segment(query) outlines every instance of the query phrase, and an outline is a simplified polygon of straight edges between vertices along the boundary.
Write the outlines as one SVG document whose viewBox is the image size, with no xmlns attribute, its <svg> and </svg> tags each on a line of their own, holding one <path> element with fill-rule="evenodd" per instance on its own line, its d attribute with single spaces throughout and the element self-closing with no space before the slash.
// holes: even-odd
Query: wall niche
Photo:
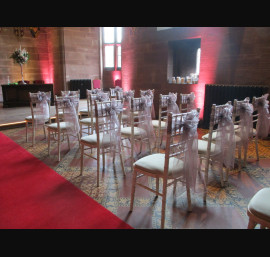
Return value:
<svg viewBox="0 0 270 257">
<path fill-rule="evenodd" d="M 167 80 L 169 83 L 184 84 L 198 84 L 200 66 L 201 38 L 196 38 L 194 39 L 188 39 L 172 41 L 168 41 L 168 59 Z"/>
</svg>

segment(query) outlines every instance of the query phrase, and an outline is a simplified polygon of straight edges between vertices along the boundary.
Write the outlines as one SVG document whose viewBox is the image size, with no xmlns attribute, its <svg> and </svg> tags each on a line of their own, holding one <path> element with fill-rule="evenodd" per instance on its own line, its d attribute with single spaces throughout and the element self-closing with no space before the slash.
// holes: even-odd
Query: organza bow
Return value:
<svg viewBox="0 0 270 257">
<path fill-rule="evenodd" d="M 252 120 L 253 106 L 248 102 L 244 102 L 239 105 L 240 124 L 240 135 L 242 143 L 245 146 L 243 147 L 247 147 L 248 142 L 250 137 L 252 137 L 253 133 L 253 124 Z M 244 101 L 248 101 L 247 97 Z"/>
<path fill-rule="evenodd" d="M 176 114 L 180 112 L 179 109 L 178 105 L 176 104 L 177 96 L 177 95 L 173 93 L 169 93 L 169 97 L 167 99 L 167 107 L 168 112 L 173 112 L 171 113 Z"/>
<path fill-rule="evenodd" d="M 259 138 L 265 138 L 268 136 L 270 123 L 269 110 L 269 102 L 267 99 L 269 94 L 265 94 L 256 101 L 255 100 L 254 106 L 257 110 L 259 115 L 258 114 L 258 119 L 256 127 L 256 136 Z"/>
<path fill-rule="evenodd" d="M 180 166 L 183 160 L 184 164 L 184 176 L 186 183 L 188 183 L 191 189 L 195 191 L 196 181 L 198 170 L 198 162 L 199 158 L 198 153 L 198 137 L 197 128 L 199 120 L 199 114 L 196 109 L 191 111 L 187 113 L 183 118 L 183 120 L 176 120 L 176 122 L 171 125 L 174 129 L 182 131 L 182 137 L 179 138 L 179 143 L 181 142 L 180 150 L 182 150 L 184 154 L 176 157 L 173 162 L 173 165 Z"/>
<path fill-rule="evenodd" d="M 97 92 L 96 96 L 96 100 L 100 101 L 101 102 L 107 101 L 108 99 L 108 95 L 103 92 L 99 91 L 100 92 Z"/>
<path fill-rule="evenodd" d="M 230 104 L 226 104 L 226 107 L 222 109 L 221 110 L 218 117 L 218 126 L 216 131 L 215 144 L 213 155 L 214 155 L 213 159 L 225 165 L 226 168 L 233 168 L 234 166 L 234 157 L 236 144 L 235 141 L 235 136 L 234 125 L 232 119 L 232 114 L 233 106 Z"/>
</svg>

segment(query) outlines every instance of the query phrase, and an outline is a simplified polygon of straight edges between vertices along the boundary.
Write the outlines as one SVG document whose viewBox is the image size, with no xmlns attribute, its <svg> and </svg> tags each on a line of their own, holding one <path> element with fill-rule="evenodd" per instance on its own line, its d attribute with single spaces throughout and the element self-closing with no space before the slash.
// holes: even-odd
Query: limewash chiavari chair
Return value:
<svg viewBox="0 0 270 257">
<path fill-rule="evenodd" d="M 184 136 L 184 131 L 183 127 L 173 125 L 184 123 L 184 119 L 187 117 L 187 113 L 172 114 L 171 111 L 168 115 L 168 121 L 166 137 L 166 144 L 165 153 L 157 153 L 143 157 L 134 163 L 134 170 L 133 175 L 130 208 L 131 213 L 132 212 L 134 203 L 136 185 L 137 185 L 156 194 L 156 197 L 160 196 L 162 197 L 161 220 L 161 228 L 164 228 L 165 222 L 165 213 L 167 193 L 167 187 L 174 184 L 174 192 L 175 194 L 176 184 L 178 181 L 185 182 L 186 187 L 188 207 L 188 211 L 192 211 L 191 196 L 190 197 L 191 179 L 184 179 L 192 177 L 189 171 L 190 163 L 184 156 L 194 150 L 197 155 L 197 150 L 195 148 L 192 140 L 198 141 L 196 136 L 190 137 Z M 156 182 L 156 186 L 155 190 L 139 182 L 138 179 L 144 176 L 155 178 Z M 197 135 L 197 128 L 199 119 L 198 116 L 199 109 L 191 111 L 196 113 L 197 121 L 192 125 L 196 127 L 194 131 Z M 159 189 L 159 179 L 163 180 L 161 193 Z M 193 171 L 198 172 L 198 165 L 194 164 Z M 206 188 L 204 187 L 204 193 L 206 192 Z M 195 163 L 196 163 L 196 160 L 191 160 Z"/>
<path fill-rule="evenodd" d="M 188 94 L 181 94 L 180 92 L 179 97 L 179 109 L 180 113 L 187 112 L 192 111 L 190 110 L 195 109 L 195 105 L 194 102 L 195 96 L 194 92 L 192 92 Z"/>
<path fill-rule="evenodd" d="M 117 138 L 112 138 L 113 142 L 107 137 L 104 140 L 104 134 L 109 133 L 112 131 L 120 134 L 121 125 L 122 105 L 122 101 L 118 100 L 114 100 L 112 101 L 105 101 L 101 102 L 95 101 L 95 120 L 96 134 L 85 136 L 81 138 L 81 174 L 82 176 L 84 165 L 84 156 L 87 156 L 96 160 L 97 160 L 97 187 L 99 187 L 99 181 L 100 159 L 100 155 L 102 155 L 103 163 L 103 172 L 105 169 L 105 153 L 113 153 L 113 163 L 115 163 L 115 155 L 117 152 L 120 156 L 121 165 L 123 174 L 125 177 L 125 173 L 122 155 L 121 144 L 121 140 L 117 140 Z M 115 127 L 111 125 L 111 116 L 110 112 L 106 111 L 106 108 L 110 108 L 113 106 L 119 108 L 120 110 L 117 116 L 119 126 Z M 95 148 L 98 150 L 95 157 L 92 153 L 92 149 Z M 85 152 L 90 149 L 91 151 L 91 155 Z"/>
<path fill-rule="evenodd" d="M 85 117 L 90 118 L 89 114 L 89 110 L 88 107 L 87 108 L 82 108 L 84 109 L 79 110 L 79 119 L 81 119 L 84 117 L 82 116 L 87 116 Z M 96 94 L 97 92 L 101 92 L 104 90 L 98 89 L 94 89 L 90 90 L 86 89 L 86 95 L 87 97 L 89 93 L 94 94 Z M 88 106 L 88 102 L 87 105 Z"/>
<path fill-rule="evenodd" d="M 122 121 L 122 125 L 125 127 L 129 125 L 130 125 L 130 117 L 129 113 L 130 107 L 129 101 L 127 95 L 128 94 L 130 95 L 130 99 L 133 98 L 134 98 L 135 92 L 135 90 L 130 90 L 125 92 L 123 91 L 117 91 L 116 94 L 116 99 L 118 100 L 122 100 L 123 102 L 123 106 Z"/>
<path fill-rule="evenodd" d="M 69 136 L 76 137 L 80 142 L 79 131 L 78 113 L 79 97 L 78 98 L 76 95 L 72 96 L 61 97 L 55 96 L 56 118 L 56 122 L 52 123 L 47 126 L 48 136 L 48 153 L 50 157 L 51 136 L 53 136 L 52 140 L 57 141 L 58 153 L 58 161 L 62 160 L 61 159 L 61 142 L 63 142 L 66 135 L 69 149 L 70 149 L 70 145 Z M 62 134 L 62 139 L 60 138 Z M 72 118 L 72 121 L 69 119 Z M 57 134 L 57 139 L 56 137 Z"/>
<path fill-rule="evenodd" d="M 239 101 L 236 99 L 234 99 L 233 119 L 235 130 L 236 136 L 237 134 L 240 138 L 243 136 L 241 132 L 242 132 L 241 127 L 241 114 L 240 116 L 241 110 L 241 106 L 246 105 L 250 105 L 250 98 L 248 97 L 243 100 Z M 251 134 L 249 140 L 247 141 L 252 142 L 254 142 L 256 151 L 257 161 L 259 160 L 258 145 L 258 139 L 256 135 L 256 130 L 254 126 L 257 122 L 258 114 L 256 110 L 254 112 L 254 109 L 251 115 L 252 123 L 250 130 Z M 240 170 L 242 165 L 241 166 L 242 156 L 242 149 L 243 147 L 244 161 L 244 168 L 246 165 L 247 155 L 248 145 L 243 145 L 243 140 L 239 140 L 237 143 L 238 153 L 238 170 Z M 251 104 L 252 108 L 255 108 L 252 106 Z"/>
<path fill-rule="evenodd" d="M 223 105 L 219 105 L 213 104 L 211 109 L 209 129 L 209 133 L 203 136 L 201 140 L 199 138 L 198 143 L 198 151 L 200 159 L 200 168 L 203 160 L 205 161 L 205 171 L 204 169 L 205 177 L 205 182 L 207 187 L 208 181 L 208 175 L 210 162 L 213 166 L 214 163 L 219 165 L 219 169 L 221 186 L 224 187 L 224 180 L 227 180 L 228 176 L 229 169 L 227 167 L 226 170 L 226 178 L 224 179 L 223 172 L 223 162 L 219 161 L 217 157 L 221 155 L 221 149 L 216 148 L 216 141 L 217 133 L 216 128 L 219 122 L 220 117 L 219 114 L 221 114 L 224 108 L 227 108 L 227 105 L 231 105 L 231 104 L 230 100 L 228 103 Z M 236 136 L 234 136 L 235 143 L 239 142 L 240 138 Z"/>
<path fill-rule="evenodd" d="M 154 102 L 154 97 L 155 89 L 150 90 L 150 89 L 148 90 L 140 90 L 140 95 L 141 97 L 145 95 L 149 94 L 149 90 L 151 93 L 153 98 L 152 101 L 153 102 L 151 110 L 151 114 L 153 119 L 157 118 L 156 117 L 155 115 Z"/>
<path fill-rule="evenodd" d="M 83 126 L 87 126 L 86 127 L 88 131 L 88 135 L 93 133 L 95 130 L 95 125 L 96 121 L 95 114 L 95 101 L 97 100 L 98 96 L 98 94 L 94 94 L 92 93 L 97 91 L 92 90 L 88 90 L 87 93 L 87 107 L 89 111 L 88 113 L 89 117 L 84 119 L 82 119 L 78 122 L 80 122 L 80 137 L 82 137 L 83 131 L 84 130 Z M 109 101 L 109 92 L 102 92 L 103 96 L 105 101 Z"/>
<path fill-rule="evenodd" d="M 47 92 L 29 93 L 30 105 L 31 111 L 31 115 L 26 117 L 25 116 L 26 132 L 26 142 L 28 142 L 28 127 L 29 123 L 32 124 L 32 146 L 34 146 L 35 142 L 36 121 L 36 119 L 35 121 L 36 115 L 41 115 L 36 111 L 37 109 L 37 104 L 40 104 L 40 101 L 38 97 L 39 94 L 45 94 L 46 96 L 46 100 L 48 105 L 49 119 L 44 121 L 47 122 L 51 123 L 50 114 L 51 96 L 51 91 Z M 44 122 L 43 128 L 45 137 L 46 139 L 45 123 Z"/>
<path fill-rule="evenodd" d="M 150 139 L 151 138 L 149 137 L 154 135 L 150 135 L 143 129 L 140 127 L 146 126 L 147 116 L 144 112 L 144 107 L 142 107 L 143 99 L 141 98 L 131 98 L 130 115 L 130 122 L 129 126 L 121 128 L 121 136 L 122 148 L 127 148 L 131 150 L 131 171 L 133 171 L 134 155 L 135 146 L 135 142 L 140 142 L 140 154 L 142 151 L 142 143 L 147 143 L 151 155 L 152 152 Z M 123 144 L 123 140 L 127 139 L 130 141 L 131 147 L 128 146 Z"/>
<path fill-rule="evenodd" d="M 154 120 L 152 121 L 153 127 L 157 135 L 156 146 L 159 152 L 159 150 L 162 144 L 163 134 L 164 131 L 166 131 L 167 122 L 168 108 L 168 100 L 170 97 L 170 95 L 166 95 L 160 94 L 159 97 L 159 112 L 158 116 L 159 118 L 158 120 Z M 173 93 L 176 97 L 177 100 L 177 93 Z"/>
<path fill-rule="evenodd" d="M 79 89 L 75 91 L 68 91 L 70 90 L 66 91 L 61 91 L 61 96 L 75 96 L 80 97 L 80 89 Z"/>
</svg>

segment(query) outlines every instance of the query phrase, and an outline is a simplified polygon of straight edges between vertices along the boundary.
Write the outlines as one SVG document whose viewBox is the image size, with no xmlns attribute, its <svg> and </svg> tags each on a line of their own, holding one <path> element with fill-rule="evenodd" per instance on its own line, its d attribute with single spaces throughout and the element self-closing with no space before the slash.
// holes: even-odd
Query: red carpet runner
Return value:
<svg viewBox="0 0 270 257">
<path fill-rule="evenodd" d="M 133 228 L 127 224 L 76 187 L 53 170 L 2 133 L 0 133 L 0 229 L 128 229 Z"/>
</svg>

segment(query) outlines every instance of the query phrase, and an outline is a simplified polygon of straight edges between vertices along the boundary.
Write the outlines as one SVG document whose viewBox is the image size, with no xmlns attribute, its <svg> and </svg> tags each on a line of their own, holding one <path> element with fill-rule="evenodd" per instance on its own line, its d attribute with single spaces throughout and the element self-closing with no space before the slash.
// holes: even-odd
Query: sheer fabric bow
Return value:
<svg viewBox="0 0 270 257">
<path fill-rule="evenodd" d="M 258 115 L 258 119 L 256 127 L 256 134 L 258 138 L 265 138 L 268 136 L 270 123 L 269 108 L 269 102 L 267 99 L 269 94 L 265 94 L 255 102 L 255 108 L 257 108 L 259 116 Z"/>
<path fill-rule="evenodd" d="M 198 137 L 197 128 L 199 120 L 199 113 L 195 110 L 190 111 L 192 112 L 188 112 L 182 121 L 178 120 L 172 124 L 173 130 L 181 129 L 183 133 L 179 139 L 179 143 L 182 142 L 182 145 L 178 148 L 183 151 L 181 154 L 177 155 L 172 164 L 176 166 L 184 165 L 184 181 L 189 184 L 190 188 L 195 191 L 197 174 L 198 172 L 198 164 L 199 159 L 198 152 Z"/>
<path fill-rule="evenodd" d="M 35 95 L 35 99 L 33 99 L 36 104 L 36 107 L 34 112 L 35 120 L 35 124 L 36 126 L 40 125 L 44 125 L 45 123 L 49 118 L 49 107 L 48 102 L 50 99 L 45 92 L 39 92 Z"/>
<path fill-rule="evenodd" d="M 214 142 L 215 146 L 214 151 L 214 155 L 213 159 L 217 161 L 226 167 L 230 169 L 234 167 L 234 165 L 235 157 L 234 159 L 236 145 L 235 140 L 235 136 L 234 125 L 232 120 L 232 116 L 233 106 L 230 104 L 226 104 L 226 107 L 221 110 L 221 111 L 216 118 L 218 119 L 218 126 L 216 132 L 216 137 Z"/>
<path fill-rule="evenodd" d="M 75 96 L 67 96 L 63 98 L 63 103 L 64 107 L 63 116 L 64 122 L 66 122 L 66 129 L 69 134 L 73 134 L 74 135 L 78 133 L 79 133 L 80 129 L 77 112 L 77 107 L 79 103 L 79 98 Z"/>
<path fill-rule="evenodd" d="M 115 149 L 118 153 L 120 150 L 120 144 L 121 140 L 120 125 L 118 115 L 123 111 L 123 107 L 120 103 L 115 101 L 113 99 L 111 103 L 106 103 L 104 107 L 102 104 L 102 108 L 104 108 L 104 110 L 98 110 L 101 111 L 105 111 L 106 115 L 105 121 L 103 129 L 102 140 L 102 145 L 101 143 L 102 148 L 106 148 L 110 147 L 111 148 L 110 153 L 113 153 L 112 149 Z"/>
</svg>

